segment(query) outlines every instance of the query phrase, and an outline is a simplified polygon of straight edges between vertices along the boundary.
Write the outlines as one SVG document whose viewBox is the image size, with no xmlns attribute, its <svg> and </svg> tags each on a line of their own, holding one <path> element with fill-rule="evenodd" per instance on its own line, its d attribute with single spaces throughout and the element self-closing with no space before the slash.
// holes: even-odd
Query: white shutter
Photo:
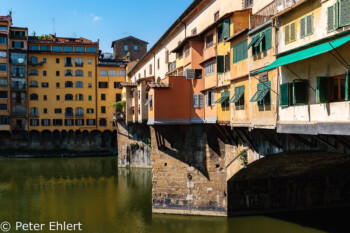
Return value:
<svg viewBox="0 0 350 233">
<path fill-rule="evenodd" d="M 211 106 L 215 106 L 215 92 L 213 91 L 211 91 Z"/>
<path fill-rule="evenodd" d="M 209 106 L 209 92 L 206 92 L 205 97 L 205 101 L 206 101 L 205 105 L 206 107 Z"/>
<path fill-rule="evenodd" d="M 199 95 L 195 94 L 193 96 L 193 106 L 194 108 L 198 108 L 198 96 Z"/>
<path fill-rule="evenodd" d="M 187 78 L 185 79 L 194 79 L 195 75 L 195 70 L 193 69 L 186 69 L 184 73 L 186 73 L 183 75 Z"/>
<path fill-rule="evenodd" d="M 202 108 L 204 107 L 204 95 L 202 94 L 197 95 L 199 96 L 199 107 Z"/>
</svg>

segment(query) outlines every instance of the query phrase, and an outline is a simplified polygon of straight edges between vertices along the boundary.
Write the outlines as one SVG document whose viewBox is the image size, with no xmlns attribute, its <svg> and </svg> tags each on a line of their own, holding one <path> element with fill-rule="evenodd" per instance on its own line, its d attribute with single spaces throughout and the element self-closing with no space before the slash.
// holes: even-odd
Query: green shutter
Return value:
<svg viewBox="0 0 350 233">
<path fill-rule="evenodd" d="M 235 45 L 233 48 L 233 63 L 236 63 L 237 61 L 236 56 L 237 58 L 237 51 L 236 53 L 237 48 Z"/>
<path fill-rule="evenodd" d="M 339 0 L 339 27 L 341 27 L 346 26 L 350 24 L 350 0 Z"/>
<path fill-rule="evenodd" d="M 280 85 L 280 106 L 283 107 L 289 106 L 289 83 L 285 83 Z"/>
<path fill-rule="evenodd" d="M 350 74 L 349 70 L 346 71 L 346 75 L 345 90 L 345 100 L 350 100 L 350 77 L 348 76 L 350 76 L 349 72 Z"/>
<path fill-rule="evenodd" d="M 308 84 L 307 80 L 294 80 L 293 83 L 293 104 L 296 105 L 300 105 L 307 104 L 308 102 Z"/>
<path fill-rule="evenodd" d="M 290 30 L 290 25 L 286 25 L 288 26 L 285 26 L 285 44 L 289 43 L 290 41 L 289 34 L 290 36 L 290 32 L 289 28 Z"/>
<path fill-rule="evenodd" d="M 334 5 L 329 7 L 328 6 L 327 15 L 328 19 L 327 20 L 327 31 L 330 32 L 334 31 L 335 30 L 334 27 L 334 15 L 335 11 L 334 10 Z"/>
<path fill-rule="evenodd" d="M 339 27 L 339 4 L 337 1 L 334 5 L 333 9 L 334 11 L 334 30 L 338 29 Z"/>
<path fill-rule="evenodd" d="M 306 19 L 305 17 L 301 19 L 300 22 L 300 37 L 302 38 L 306 36 L 305 27 L 306 29 Z"/>
<path fill-rule="evenodd" d="M 319 103 L 327 103 L 328 101 L 328 77 L 317 77 L 316 90 L 316 102 Z"/>
<path fill-rule="evenodd" d="M 226 65 L 227 69 L 225 70 L 229 71 L 230 69 L 230 53 L 228 53 L 227 56 L 227 64 Z"/>
<path fill-rule="evenodd" d="M 271 48 L 272 46 L 272 30 L 273 29 L 269 28 L 267 30 L 266 28 L 265 35 L 265 46 L 266 44 L 265 49 L 267 50 Z"/>
<path fill-rule="evenodd" d="M 228 19 L 224 20 L 223 25 L 223 38 L 225 39 L 230 37 L 230 21 L 231 20 Z"/>
<path fill-rule="evenodd" d="M 309 14 L 311 15 L 306 16 L 306 33 L 307 33 L 306 35 L 308 36 L 312 34 L 313 34 L 313 14 Z"/>
<path fill-rule="evenodd" d="M 291 42 L 296 40 L 296 31 L 295 22 L 293 22 L 292 24 L 291 22 L 290 29 L 291 32 L 290 33 L 290 40 Z"/>
<path fill-rule="evenodd" d="M 223 73 L 224 71 L 224 56 L 217 56 L 217 73 Z"/>
<path fill-rule="evenodd" d="M 247 59 L 248 55 L 247 45 L 247 41 L 246 39 L 243 43 L 243 52 L 244 54 L 243 59 Z"/>
</svg>

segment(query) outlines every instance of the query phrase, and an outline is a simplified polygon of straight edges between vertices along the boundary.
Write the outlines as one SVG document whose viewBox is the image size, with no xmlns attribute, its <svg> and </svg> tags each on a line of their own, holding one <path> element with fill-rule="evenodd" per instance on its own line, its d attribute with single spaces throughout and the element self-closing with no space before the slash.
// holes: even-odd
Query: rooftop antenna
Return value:
<svg viewBox="0 0 350 233">
<path fill-rule="evenodd" d="M 56 33 L 55 30 L 55 18 L 51 18 L 51 19 L 53 26 L 53 33 L 55 34 Z"/>
</svg>

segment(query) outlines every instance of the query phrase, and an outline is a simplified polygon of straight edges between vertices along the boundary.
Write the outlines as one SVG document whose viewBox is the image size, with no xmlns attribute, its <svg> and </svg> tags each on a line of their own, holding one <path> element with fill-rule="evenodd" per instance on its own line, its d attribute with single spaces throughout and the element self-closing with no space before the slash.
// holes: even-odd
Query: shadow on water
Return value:
<svg viewBox="0 0 350 233">
<path fill-rule="evenodd" d="M 345 232 L 350 232 L 345 230 L 346 215 L 337 222 L 330 222 L 328 217 L 321 218 L 317 213 L 279 214 L 266 216 L 236 217 L 232 218 L 166 215 L 152 214 L 151 207 L 152 174 L 151 170 L 135 169 L 117 169 L 117 159 L 109 156 L 108 158 L 36 159 L 0 159 L 0 222 L 6 220 L 13 224 L 17 221 L 47 224 L 51 221 L 64 221 L 74 223 L 81 222 L 83 226 L 83 232 L 106 233 L 125 232 L 153 232 L 157 233 L 164 232 L 204 233 L 208 232 L 267 233 L 282 233 Z M 336 219 L 332 214 L 340 212 L 335 211 L 330 214 Z"/>
</svg>

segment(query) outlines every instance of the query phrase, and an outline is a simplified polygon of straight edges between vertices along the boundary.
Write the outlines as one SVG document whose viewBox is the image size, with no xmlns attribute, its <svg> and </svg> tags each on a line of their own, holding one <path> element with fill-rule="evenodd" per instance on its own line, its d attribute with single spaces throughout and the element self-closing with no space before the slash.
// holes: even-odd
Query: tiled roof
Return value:
<svg viewBox="0 0 350 233">
<path fill-rule="evenodd" d="M 151 88 L 170 88 L 170 87 L 168 83 L 161 83 L 151 82 L 153 83 L 148 83 L 146 87 L 146 91 L 150 89 Z"/>
</svg>

